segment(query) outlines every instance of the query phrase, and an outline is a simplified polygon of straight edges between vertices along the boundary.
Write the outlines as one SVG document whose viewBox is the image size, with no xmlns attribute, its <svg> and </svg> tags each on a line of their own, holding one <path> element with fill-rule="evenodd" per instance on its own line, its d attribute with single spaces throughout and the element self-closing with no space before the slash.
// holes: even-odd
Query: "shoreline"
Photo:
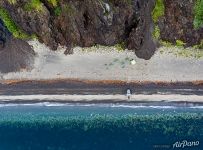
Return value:
<svg viewBox="0 0 203 150">
<path fill-rule="evenodd" d="M 0 83 L 0 103 L 35 103 L 39 102 L 66 103 L 85 103 L 89 104 L 94 103 L 98 104 L 105 103 L 114 103 L 112 104 L 121 103 L 135 104 L 142 103 L 160 103 L 165 104 L 174 103 L 184 105 L 190 104 L 194 104 L 203 105 L 203 81 L 180 82 L 146 81 L 145 82 L 137 81 L 132 82 L 109 80 L 84 80 L 62 79 L 56 79 L 54 80 L 8 80 Z M 132 90 L 133 94 L 129 101 L 125 95 L 127 87 Z"/>
<path fill-rule="evenodd" d="M 128 97 L 124 95 L 67 95 L 63 94 L 65 95 L 14 95 L 10 96 L 2 95 L 0 97 L 0 104 L 29 104 L 42 103 L 46 103 L 73 104 L 135 104 L 133 105 L 140 104 L 156 104 L 163 105 L 163 104 L 167 105 L 174 104 L 178 104 L 182 106 L 189 106 L 192 104 L 199 105 L 203 106 L 203 96 L 193 95 L 163 95 L 159 94 L 147 95 L 132 95 L 130 99 L 126 98 Z"/>
</svg>

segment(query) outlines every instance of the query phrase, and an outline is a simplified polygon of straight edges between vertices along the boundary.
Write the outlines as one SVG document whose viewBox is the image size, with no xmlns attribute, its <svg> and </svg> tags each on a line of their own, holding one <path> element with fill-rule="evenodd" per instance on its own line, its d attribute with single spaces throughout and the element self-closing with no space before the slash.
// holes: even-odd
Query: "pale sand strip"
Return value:
<svg viewBox="0 0 203 150">
<path fill-rule="evenodd" d="M 121 101 L 130 102 L 141 102 L 139 101 L 148 102 L 159 102 L 163 101 L 168 102 L 190 102 L 190 103 L 194 102 L 203 103 L 203 96 L 193 95 L 166 95 L 157 94 L 153 95 L 132 95 L 130 100 L 129 101 L 125 95 L 28 95 L 8 96 L 3 96 L 5 95 L 0 96 L 0 101 L 6 102 L 7 101 L 34 101 L 38 102 L 43 101 L 51 101 L 78 102 L 92 102 L 90 101 L 96 102 L 98 101 L 103 102 L 108 101 L 117 102 Z"/>
<path fill-rule="evenodd" d="M 161 51 L 169 50 L 173 52 L 173 48 L 160 48 L 153 57 L 149 60 L 145 60 L 137 58 L 133 52 L 127 50 L 120 52 L 116 51 L 114 47 L 87 48 L 83 51 L 84 49 L 78 47 L 74 49 L 74 55 L 63 55 L 64 49 L 54 52 L 49 50 L 49 48 L 42 44 L 36 41 L 30 41 L 29 43 L 33 46 L 38 56 L 35 61 L 35 68 L 31 71 L 24 71 L 16 73 L 0 74 L 0 83 L 4 80 L 9 80 L 13 79 L 20 80 L 38 80 L 43 79 L 47 80 L 60 79 L 70 79 L 93 80 L 120 80 L 129 82 L 138 81 L 161 81 L 165 82 L 188 81 L 192 81 L 203 80 L 203 58 L 199 59 L 192 58 L 188 57 L 177 57 L 171 53 L 162 53 Z M 131 59 L 135 59 L 135 64 L 133 65 L 129 63 Z M 178 48 L 174 48 L 175 52 L 179 50 Z"/>
</svg>

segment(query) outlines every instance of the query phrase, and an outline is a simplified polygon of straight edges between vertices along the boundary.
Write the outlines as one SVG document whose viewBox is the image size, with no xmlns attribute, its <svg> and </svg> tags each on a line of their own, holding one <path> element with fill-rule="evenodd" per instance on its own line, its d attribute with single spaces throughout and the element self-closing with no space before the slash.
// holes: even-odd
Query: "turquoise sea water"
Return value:
<svg viewBox="0 0 203 150">
<path fill-rule="evenodd" d="M 183 147 L 186 149 L 199 150 L 203 149 L 203 107 L 197 107 L 153 106 L 118 105 L 109 104 L 83 105 L 55 105 L 5 105 L 0 107 L 0 150 L 142 150 L 165 149 L 182 149 L 184 148 L 173 147 L 174 143 L 181 142 L 185 140 L 189 141 L 198 141 L 199 145 Z"/>
</svg>

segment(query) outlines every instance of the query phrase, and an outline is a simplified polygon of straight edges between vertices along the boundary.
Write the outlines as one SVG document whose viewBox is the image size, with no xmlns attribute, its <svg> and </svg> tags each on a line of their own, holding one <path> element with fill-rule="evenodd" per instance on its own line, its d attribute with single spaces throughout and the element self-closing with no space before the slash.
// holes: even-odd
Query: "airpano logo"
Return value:
<svg viewBox="0 0 203 150">
<path fill-rule="evenodd" d="M 197 147 L 201 144 L 200 143 L 199 141 L 190 141 L 185 140 L 181 141 L 178 141 L 173 144 L 173 149 L 177 148 L 181 148 L 192 147 Z"/>
</svg>

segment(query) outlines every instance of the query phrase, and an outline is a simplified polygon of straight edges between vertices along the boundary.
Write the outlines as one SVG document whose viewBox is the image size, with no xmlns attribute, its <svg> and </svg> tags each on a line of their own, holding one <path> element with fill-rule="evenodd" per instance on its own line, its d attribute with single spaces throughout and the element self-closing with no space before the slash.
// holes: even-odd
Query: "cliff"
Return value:
<svg viewBox="0 0 203 150">
<path fill-rule="evenodd" d="M 33 64 L 34 64 L 34 58 L 35 54 L 30 45 L 26 42 L 20 39 L 14 38 L 13 37 L 11 33 L 7 30 L 4 24 L 0 18 L 0 72 L 2 73 L 6 73 L 15 71 L 19 71 L 25 69 L 31 69 Z"/>
<path fill-rule="evenodd" d="M 168 43 L 174 44 L 179 44 L 186 47 L 191 46 L 196 46 L 201 48 L 203 41 L 203 0 L 121 0 L 1 0 L 0 5 L 0 16 L 4 23 L 6 28 L 10 31 L 15 38 L 24 40 L 31 39 L 34 37 L 54 50 L 60 45 L 68 47 L 64 54 L 71 54 L 73 46 L 89 47 L 97 44 L 111 46 L 118 44 L 123 47 L 134 51 L 139 58 L 150 59 L 159 44 Z"/>
</svg>

